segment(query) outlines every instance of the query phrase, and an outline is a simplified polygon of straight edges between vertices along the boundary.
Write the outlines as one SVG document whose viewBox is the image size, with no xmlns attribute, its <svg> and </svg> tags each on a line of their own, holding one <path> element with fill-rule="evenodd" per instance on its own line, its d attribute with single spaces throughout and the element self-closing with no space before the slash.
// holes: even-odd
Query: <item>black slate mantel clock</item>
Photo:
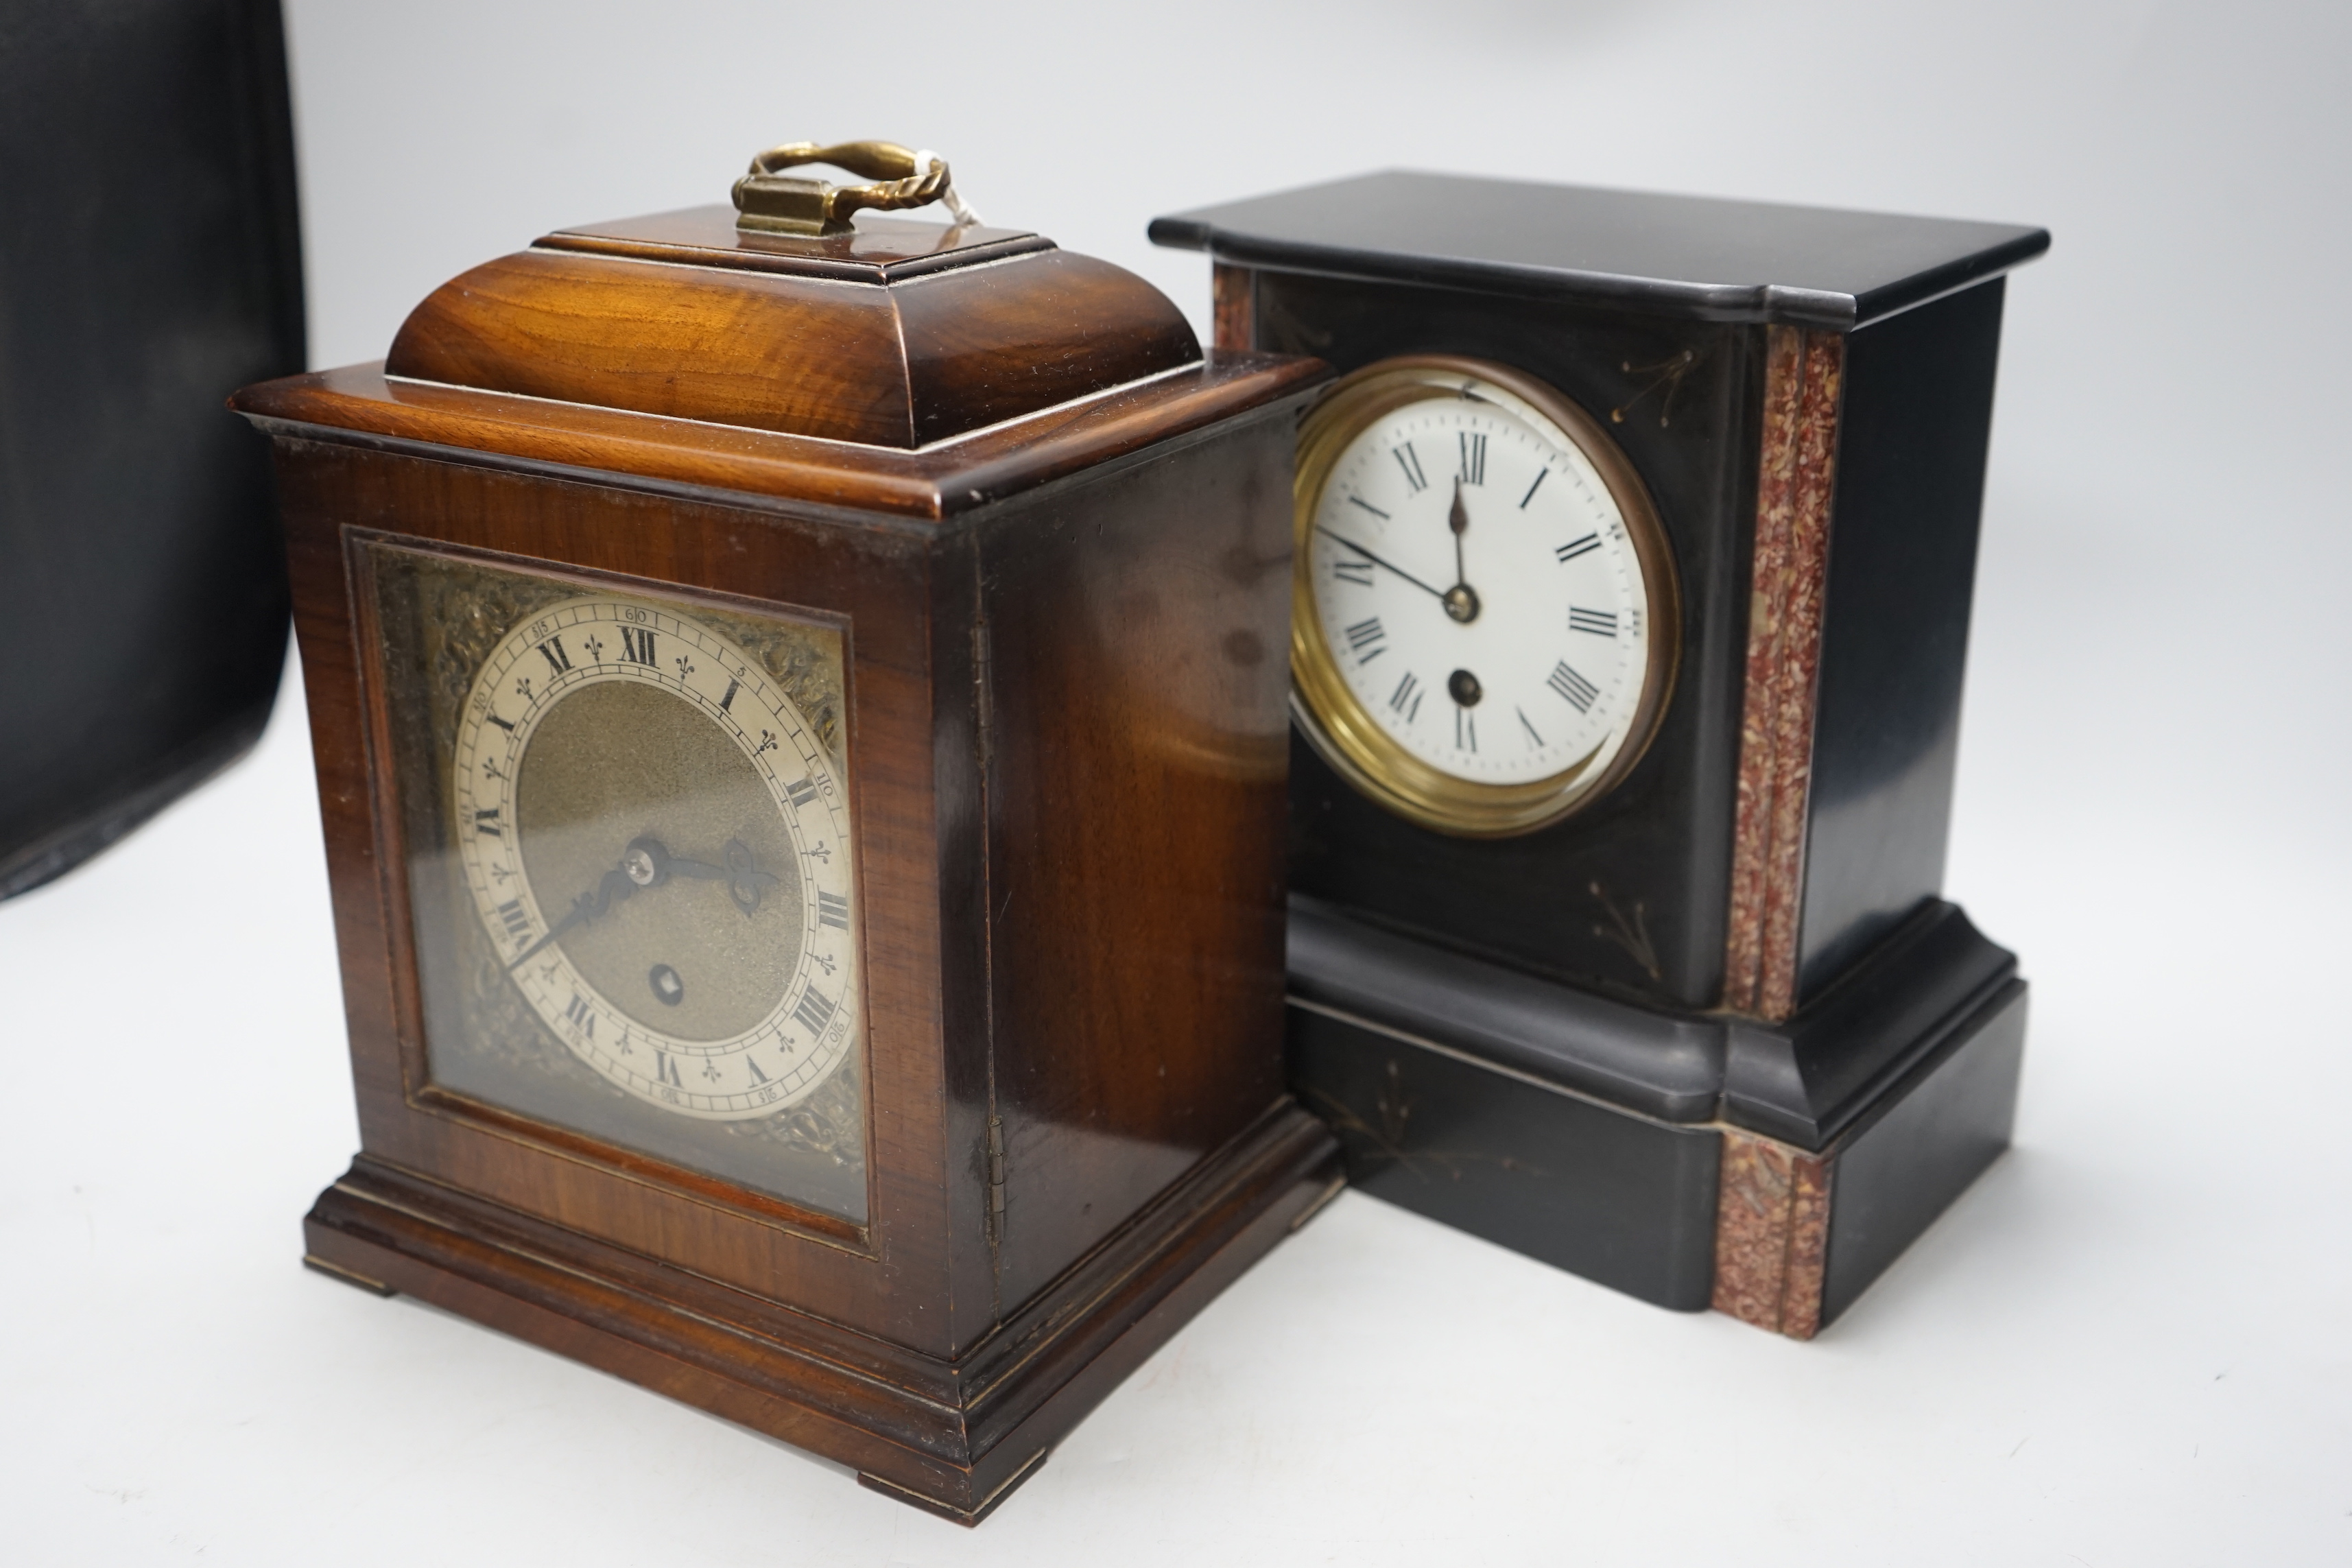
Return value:
<svg viewBox="0 0 2352 1568">
<path fill-rule="evenodd" d="M 2014 961 L 1940 896 L 2005 272 L 2048 247 L 2039 229 L 1390 172 L 1159 219 L 1152 238 L 1212 253 L 1219 345 L 1316 354 L 1345 373 L 1302 425 L 1294 547 L 1291 1044 L 1295 1084 L 1341 1133 L 1354 1181 L 1370 1191 L 1666 1306 L 1717 1309 L 1801 1338 L 1838 1314 L 2007 1145 L 2022 1047 L 2026 994 Z"/>
</svg>

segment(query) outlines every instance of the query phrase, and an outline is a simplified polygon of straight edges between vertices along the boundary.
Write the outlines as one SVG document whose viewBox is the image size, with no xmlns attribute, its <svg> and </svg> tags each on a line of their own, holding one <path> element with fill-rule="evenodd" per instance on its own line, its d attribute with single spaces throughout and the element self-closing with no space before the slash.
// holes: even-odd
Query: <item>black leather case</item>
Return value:
<svg viewBox="0 0 2352 1568">
<path fill-rule="evenodd" d="M 0 898 L 27 890 L 70 869 L 249 749 L 268 720 L 285 658 L 288 602 L 265 444 L 222 405 L 236 387 L 301 369 L 305 353 L 299 226 L 283 29 L 276 0 L 14 0 L 0 14 L 0 591 L 7 628 L 0 667 Z"/>
</svg>

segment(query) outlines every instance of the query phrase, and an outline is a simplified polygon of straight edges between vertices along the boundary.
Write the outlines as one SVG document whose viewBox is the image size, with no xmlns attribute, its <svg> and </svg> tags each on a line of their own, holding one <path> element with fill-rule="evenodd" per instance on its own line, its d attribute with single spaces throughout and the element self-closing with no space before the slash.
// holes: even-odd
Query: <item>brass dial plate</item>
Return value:
<svg viewBox="0 0 2352 1568">
<path fill-rule="evenodd" d="M 401 540 L 366 535 L 353 542 L 376 647 L 369 679 L 383 688 L 392 797 L 416 963 L 421 1049 L 412 1089 L 455 1114 L 518 1118 L 574 1146 L 662 1162 L 855 1224 L 868 1215 L 864 1048 L 866 1022 L 847 683 L 849 626 L 824 614 Z"/>
</svg>

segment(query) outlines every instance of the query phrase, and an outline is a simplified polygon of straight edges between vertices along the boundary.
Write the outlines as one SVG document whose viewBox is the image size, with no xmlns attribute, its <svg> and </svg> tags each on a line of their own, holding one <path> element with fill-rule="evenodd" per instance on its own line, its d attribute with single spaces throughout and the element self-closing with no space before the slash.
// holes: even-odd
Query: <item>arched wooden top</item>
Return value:
<svg viewBox="0 0 2352 1568">
<path fill-rule="evenodd" d="M 476 268 L 433 292 L 404 322 L 384 367 L 390 377 L 903 450 L 920 448 L 1202 362 L 1200 345 L 1180 310 L 1152 286 L 1126 270 L 1016 231 L 872 221 L 849 235 L 806 238 L 737 233 L 730 208 L 710 207 L 551 234 L 527 250 Z"/>
</svg>

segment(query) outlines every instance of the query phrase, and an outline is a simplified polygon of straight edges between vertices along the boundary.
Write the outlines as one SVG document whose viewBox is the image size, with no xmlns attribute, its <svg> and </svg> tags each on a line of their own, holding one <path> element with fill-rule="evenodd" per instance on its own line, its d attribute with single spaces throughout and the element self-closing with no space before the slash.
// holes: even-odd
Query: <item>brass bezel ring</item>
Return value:
<svg viewBox="0 0 2352 1568">
<path fill-rule="evenodd" d="M 1670 700 L 1680 659 L 1680 595 L 1672 549 L 1649 493 L 1633 465 L 1598 421 L 1566 396 L 1534 377 L 1499 364 L 1452 355 L 1416 355 L 1381 361 L 1338 380 L 1310 411 L 1301 426 L 1294 491 L 1294 557 L 1291 650 L 1293 719 L 1320 756 L 1360 793 L 1421 826 L 1460 837 L 1504 837 L 1527 834 L 1563 820 L 1601 798 L 1638 763 L 1654 737 Z M 1341 677 L 1322 630 L 1311 572 L 1313 524 L 1324 488 L 1348 445 L 1376 420 L 1413 403 L 1462 396 L 1465 378 L 1492 385 L 1548 421 L 1591 466 L 1620 511 L 1642 575 L 1649 651 L 1640 696 L 1613 752 L 1608 740 L 1571 766 L 1544 779 L 1516 784 L 1484 784 L 1454 777 L 1412 754 L 1381 729 Z"/>
</svg>

